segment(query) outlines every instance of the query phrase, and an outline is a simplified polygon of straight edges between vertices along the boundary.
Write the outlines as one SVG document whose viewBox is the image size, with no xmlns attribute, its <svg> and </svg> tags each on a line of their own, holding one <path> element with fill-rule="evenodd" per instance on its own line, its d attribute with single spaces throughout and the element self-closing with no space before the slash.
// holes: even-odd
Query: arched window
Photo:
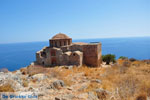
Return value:
<svg viewBox="0 0 150 100">
<path fill-rule="evenodd" d="M 66 45 L 66 41 L 64 41 L 64 45 Z"/>
<path fill-rule="evenodd" d="M 60 47 L 61 45 L 61 40 L 60 42 Z"/>
<path fill-rule="evenodd" d="M 43 60 L 42 65 L 44 65 L 45 64 Z"/>
<path fill-rule="evenodd" d="M 50 42 L 51 47 L 53 47 L 53 41 Z"/>
<path fill-rule="evenodd" d="M 51 52 L 51 56 L 56 56 L 56 52 L 52 50 Z"/>
<path fill-rule="evenodd" d="M 51 58 L 51 63 L 53 66 L 57 64 L 56 59 L 54 57 L 52 60 Z"/>
<path fill-rule="evenodd" d="M 55 47 L 57 47 L 57 42 L 55 40 Z"/>
<path fill-rule="evenodd" d="M 68 45 L 70 45 L 70 40 L 68 40 Z"/>
</svg>

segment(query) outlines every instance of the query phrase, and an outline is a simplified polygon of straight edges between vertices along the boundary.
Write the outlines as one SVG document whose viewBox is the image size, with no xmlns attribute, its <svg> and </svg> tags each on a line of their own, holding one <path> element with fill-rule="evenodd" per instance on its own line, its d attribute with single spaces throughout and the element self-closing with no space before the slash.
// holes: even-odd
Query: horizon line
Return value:
<svg viewBox="0 0 150 100">
<path fill-rule="evenodd" d="M 113 39 L 118 38 L 144 38 L 145 37 L 150 38 L 150 36 L 126 36 L 122 37 L 108 37 L 94 38 L 75 38 L 71 40 L 80 40 L 93 39 L 110 39 L 115 38 Z M 11 44 L 17 44 L 24 43 L 28 43 L 41 42 L 46 42 L 46 40 L 43 40 L 39 41 L 31 41 L 17 42 L 12 42 L 4 43 L 0 43 L 0 45 Z"/>
</svg>

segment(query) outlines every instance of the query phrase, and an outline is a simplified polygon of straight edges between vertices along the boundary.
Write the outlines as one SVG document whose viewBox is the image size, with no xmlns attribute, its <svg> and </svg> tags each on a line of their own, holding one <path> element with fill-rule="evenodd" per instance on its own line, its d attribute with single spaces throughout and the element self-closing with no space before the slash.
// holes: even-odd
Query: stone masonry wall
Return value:
<svg viewBox="0 0 150 100">
<path fill-rule="evenodd" d="M 81 66 L 82 64 L 86 64 L 84 65 L 95 67 L 100 66 L 101 62 L 102 62 L 101 51 L 102 51 L 101 48 L 101 43 L 92 43 L 94 44 L 78 45 L 74 45 L 62 47 L 63 48 L 47 47 L 43 48 L 43 49 L 36 53 L 36 62 L 41 65 L 48 66 L 71 65 L 77 65 Z"/>
<path fill-rule="evenodd" d="M 74 51 L 79 51 L 83 52 L 83 45 L 71 45 L 70 47 L 69 45 L 69 50 L 73 52 Z"/>
<path fill-rule="evenodd" d="M 101 66 L 102 60 L 102 54 L 101 43 L 99 43 L 97 47 L 98 53 L 98 66 Z"/>
<path fill-rule="evenodd" d="M 101 58 L 101 44 L 99 43 L 95 43 L 97 44 L 92 44 L 84 45 L 83 48 L 83 63 L 88 66 L 96 67 L 100 66 Z"/>
<path fill-rule="evenodd" d="M 69 57 L 69 64 L 72 65 L 82 66 L 83 60 L 83 53 L 79 51 L 74 51 L 76 52 L 72 52 L 72 53 Z"/>
</svg>

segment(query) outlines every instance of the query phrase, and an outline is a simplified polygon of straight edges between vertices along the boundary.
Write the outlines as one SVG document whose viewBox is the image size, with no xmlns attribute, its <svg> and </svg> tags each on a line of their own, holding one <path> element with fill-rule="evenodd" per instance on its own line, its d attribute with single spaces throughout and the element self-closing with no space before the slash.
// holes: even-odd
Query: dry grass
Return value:
<svg viewBox="0 0 150 100">
<path fill-rule="evenodd" d="M 14 90 L 11 86 L 10 84 L 6 84 L 2 86 L 0 86 L 0 92 L 14 92 Z"/>
<path fill-rule="evenodd" d="M 23 81 L 23 85 L 24 87 L 28 87 L 28 82 L 27 81 Z"/>
<path fill-rule="evenodd" d="M 87 88 L 82 91 L 82 92 L 86 92 L 93 91 L 96 89 L 101 88 L 111 92 L 112 93 L 110 97 L 107 97 L 107 100 L 110 100 L 111 97 L 112 99 L 111 100 L 146 100 L 145 97 L 149 96 L 150 98 L 150 61 L 136 61 L 132 62 L 128 60 L 123 60 L 119 59 L 116 64 L 112 67 L 108 68 L 90 68 L 86 66 L 78 67 L 73 67 L 72 69 L 68 69 L 56 67 L 52 68 L 40 68 L 42 67 L 31 68 L 29 67 L 27 72 L 31 75 L 33 75 L 37 73 L 45 73 L 51 77 L 52 77 L 63 80 L 64 81 L 66 85 L 70 86 L 74 84 L 75 84 L 72 80 L 73 77 L 80 73 L 83 73 L 83 76 L 81 77 L 85 77 L 89 80 L 98 79 L 102 81 L 102 83 L 101 84 L 93 82 L 90 83 Z M 75 80 L 78 81 L 78 79 Z M 143 93 L 145 94 L 140 94 Z"/>
<path fill-rule="evenodd" d="M 21 68 L 20 70 L 23 75 L 26 75 L 27 73 L 27 68 Z"/>
<path fill-rule="evenodd" d="M 49 71 L 46 67 L 45 69 L 43 66 L 34 65 L 36 66 L 29 65 L 31 66 L 28 66 L 26 71 L 28 72 L 26 73 L 30 75 L 28 76 L 30 76 L 41 73 L 47 73 Z"/>
<path fill-rule="evenodd" d="M 85 92 L 96 91 L 94 90 L 100 88 L 100 84 L 93 82 L 91 82 L 86 89 L 85 88 L 83 92 Z"/>
<path fill-rule="evenodd" d="M 28 82 L 26 78 L 22 78 L 22 84 L 24 87 L 28 87 Z"/>
<path fill-rule="evenodd" d="M 60 80 L 63 80 L 66 86 L 70 86 L 74 84 L 74 82 L 67 78 L 60 78 Z"/>
<path fill-rule="evenodd" d="M 119 100 L 136 100 L 132 98 L 138 97 L 137 96 L 137 94 L 144 93 L 146 93 L 148 97 L 149 95 L 150 97 L 150 72 L 150 65 L 149 65 L 142 61 L 129 62 L 127 61 L 119 61 L 119 64 L 116 66 L 110 68 L 106 68 L 105 70 L 105 74 L 104 76 L 99 79 L 101 79 L 103 84 L 102 85 L 103 88 L 112 92 L 113 92 L 114 97 Z M 146 100 L 144 99 L 135 99 L 138 100 Z M 124 63 L 124 62 L 126 62 L 125 66 Z M 143 98 L 145 97 L 140 97 Z"/>
</svg>

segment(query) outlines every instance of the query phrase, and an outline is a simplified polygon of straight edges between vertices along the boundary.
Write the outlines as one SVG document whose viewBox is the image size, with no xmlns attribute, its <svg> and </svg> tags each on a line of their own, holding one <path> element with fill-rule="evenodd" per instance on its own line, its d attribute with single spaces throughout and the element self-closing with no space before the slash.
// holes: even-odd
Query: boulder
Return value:
<svg viewBox="0 0 150 100">
<path fill-rule="evenodd" d="M 40 92 L 38 88 L 35 88 L 31 86 L 29 87 L 28 88 L 28 93 L 30 91 L 31 92 L 35 92 L 36 93 Z"/>
<path fill-rule="evenodd" d="M 72 69 L 74 67 L 72 66 L 65 66 L 65 69 Z"/>
<path fill-rule="evenodd" d="M 39 82 L 47 78 L 49 78 L 44 74 L 36 74 L 30 77 L 33 79 L 37 79 L 38 81 Z"/>
<path fill-rule="evenodd" d="M 88 92 L 88 100 L 99 100 L 98 97 L 93 93 L 95 92 Z"/>
<path fill-rule="evenodd" d="M 65 86 L 64 81 L 60 80 L 55 81 L 53 82 L 53 86 L 56 88 L 63 87 Z"/>
<path fill-rule="evenodd" d="M 55 89 L 54 85 L 52 84 L 51 83 L 49 87 L 46 88 L 49 89 Z"/>
<path fill-rule="evenodd" d="M 51 85 L 50 83 L 50 86 L 46 88 L 48 89 L 58 89 L 65 86 L 64 81 L 60 80 L 58 80 L 54 81 Z"/>
<path fill-rule="evenodd" d="M 16 91 L 18 91 L 23 88 L 22 85 L 22 74 L 18 71 L 15 72 L 17 73 L 8 72 L 6 73 L 0 72 L 0 83 L 1 85 L 6 84 L 10 84 L 12 88 Z"/>
<path fill-rule="evenodd" d="M 86 89 L 87 88 L 89 87 L 85 85 L 84 86 L 80 86 L 82 87 L 78 89 L 78 91 L 82 91 Z"/>
<path fill-rule="evenodd" d="M 97 79 L 93 80 L 91 80 L 91 82 L 95 82 L 101 84 L 103 82 L 101 80 Z"/>
</svg>

